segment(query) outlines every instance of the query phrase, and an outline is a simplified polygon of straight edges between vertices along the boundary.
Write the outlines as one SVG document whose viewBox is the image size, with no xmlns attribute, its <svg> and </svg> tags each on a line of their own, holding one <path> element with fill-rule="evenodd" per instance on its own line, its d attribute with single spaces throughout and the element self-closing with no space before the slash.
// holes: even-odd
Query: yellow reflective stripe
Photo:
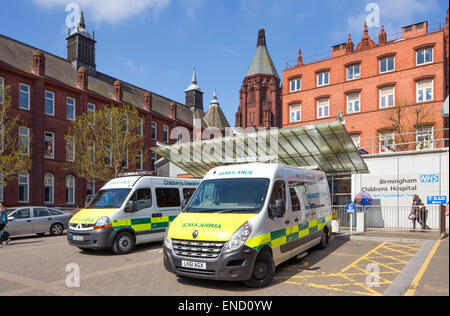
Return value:
<svg viewBox="0 0 450 316">
<path fill-rule="evenodd" d="M 318 219 L 314 219 L 316 220 L 313 220 L 308 223 L 308 227 L 310 228 L 318 225 Z"/>
<path fill-rule="evenodd" d="M 318 230 L 322 230 L 326 224 L 327 223 L 323 223 L 318 225 Z"/>
<path fill-rule="evenodd" d="M 262 245 L 270 242 L 271 240 L 270 233 L 266 233 L 268 234 L 265 234 L 251 238 L 248 239 L 246 243 L 246 245 L 252 248 L 259 247 L 257 246 Z"/>
<path fill-rule="evenodd" d="M 113 223 L 113 227 L 117 227 L 130 226 L 131 224 L 131 220 L 123 219 L 119 219 L 121 220 L 114 220 Z"/>
<path fill-rule="evenodd" d="M 325 218 L 325 222 L 331 222 L 332 220 L 332 216 L 331 215 L 326 217 Z"/>
<path fill-rule="evenodd" d="M 158 223 L 169 222 L 169 217 L 167 216 L 165 217 L 159 217 L 151 218 L 151 223 Z"/>
<path fill-rule="evenodd" d="M 282 245 L 286 244 L 286 236 L 284 236 L 279 238 L 278 238 L 271 241 L 271 247 L 274 248 L 278 247 Z"/>
<path fill-rule="evenodd" d="M 299 225 L 297 225 L 290 227 L 290 230 L 289 234 L 291 234 L 295 233 L 299 231 Z"/>
<path fill-rule="evenodd" d="M 152 229 L 152 228 L 151 224 L 140 224 L 136 225 L 132 225 L 131 227 L 136 231 L 147 231 Z"/>
<path fill-rule="evenodd" d="M 309 229 L 305 229 L 299 232 L 299 238 L 305 237 L 309 235 Z"/>
</svg>

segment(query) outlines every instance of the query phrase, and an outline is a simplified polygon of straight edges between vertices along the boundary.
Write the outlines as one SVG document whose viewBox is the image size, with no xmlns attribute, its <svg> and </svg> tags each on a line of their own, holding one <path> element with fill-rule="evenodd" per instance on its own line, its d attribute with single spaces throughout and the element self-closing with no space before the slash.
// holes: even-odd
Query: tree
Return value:
<svg viewBox="0 0 450 316">
<path fill-rule="evenodd" d="M 10 88 L 6 87 L 0 86 L 0 180 L 3 180 L 3 185 L 6 185 L 8 181 L 18 177 L 18 173 L 24 173 L 30 170 L 32 165 L 30 148 L 31 138 L 29 134 L 26 145 L 18 136 L 19 126 L 23 125 L 18 115 L 14 116 L 11 114 L 12 100 L 9 94 Z"/>
<path fill-rule="evenodd" d="M 94 113 L 84 113 L 73 122 L 66 135 L 67 149 L 68 154 L 73 156 L 69 166 L 79 177 L 83 177 L 91 181 L 95 181 L 106 182 L 117 177 L 120 173 L 128 171 L 128 169 L 134 169 L 139 160 L 142 165 L 147 159 L 144 149 L 143 124 L 144 120 L 139 117 L 139 113 L 137 109 L 131 106 L 127 105 L 120 106 L 108 105 L 103 110 L 99 110 Z"/>
</svg>

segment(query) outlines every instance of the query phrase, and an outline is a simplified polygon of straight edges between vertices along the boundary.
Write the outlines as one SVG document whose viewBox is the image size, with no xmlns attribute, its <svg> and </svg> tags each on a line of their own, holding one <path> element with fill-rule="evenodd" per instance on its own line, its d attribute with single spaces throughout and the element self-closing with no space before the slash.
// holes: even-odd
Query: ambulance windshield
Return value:
<svg viewBox="0 0 450 316">
<path fill-rule="evenodd" d="M 96 195 L 89 203 L 86 208 L 91 209 L 119 208 L 120 208 L 132 189 L 107 189 L 105 190 L 100 190 Z"/>
<path fill-rule="evenodd" d="M 232 179 L 222 179 L 206 180 L 202 182 L 191 199 L 184 212 L 197 213 L 258 213 L 264 204 L 270 182 L 269 179 L 255 178 L 247 179 L 234 178 Z"/>
</svg>

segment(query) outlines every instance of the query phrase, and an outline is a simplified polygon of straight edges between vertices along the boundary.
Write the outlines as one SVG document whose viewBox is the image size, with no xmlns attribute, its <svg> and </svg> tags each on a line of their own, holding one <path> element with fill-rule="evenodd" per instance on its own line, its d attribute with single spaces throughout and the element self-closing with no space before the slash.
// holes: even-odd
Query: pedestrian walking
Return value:
<svg viewBox="0 0 450 316">
<path fill-rule="evenodd" d="M 414 195 L 413 200 L 410 217 L 413 221 L 413 229 L 415 229 L 416 224 L 416 220 L 421 226 L 423 230 L 428 229 L 429 231 L 430 227 L 426 224 L 428 213 L 428 211 L 424 204 L 421 200 L 418 195 Z"/>
<path fill-rule="evenodd" d="M 7 211 L 5 207 L 4 207 L 2 203 L 0 203 L 0 244 L 3 248 L 4 243 L 6 245 L 8 244 L 10 240 L 9 238 L 9 234 L 5 231 L 4 230 L 8 222 Z"/>
</svg>

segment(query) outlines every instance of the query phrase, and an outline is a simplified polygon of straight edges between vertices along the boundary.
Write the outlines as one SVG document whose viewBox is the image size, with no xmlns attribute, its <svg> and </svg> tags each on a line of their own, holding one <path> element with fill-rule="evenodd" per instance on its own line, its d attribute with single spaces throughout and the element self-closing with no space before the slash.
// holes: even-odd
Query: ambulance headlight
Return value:
<svg viewBox="0 0 450 316">
<path fill-rule="evenodd" d="M 224 252 L 230 252 L 235 250 L 239 248 L 244 245 L 250 235 L 252 231 L 252 226 L 248 223 L 246 223 L 238 229 L 227 243 L 224 249 Z"/>
<path fill-rule="evenodd" d="M 102 218 L 98 219 L 94 227 L 94 230 L 96 230 L 108 228 L 112 228 L 112 224 L 110 218 L 106 216 L 104 217 L 100 217 Z"/>
<path fill-rule="evenodd" d="M 172 242 L 171 237 L 170 239 L 167 235 L 164 240 L 164 244 L 167 249 L 171 250 L 172 248 Z"/>
</svg>

